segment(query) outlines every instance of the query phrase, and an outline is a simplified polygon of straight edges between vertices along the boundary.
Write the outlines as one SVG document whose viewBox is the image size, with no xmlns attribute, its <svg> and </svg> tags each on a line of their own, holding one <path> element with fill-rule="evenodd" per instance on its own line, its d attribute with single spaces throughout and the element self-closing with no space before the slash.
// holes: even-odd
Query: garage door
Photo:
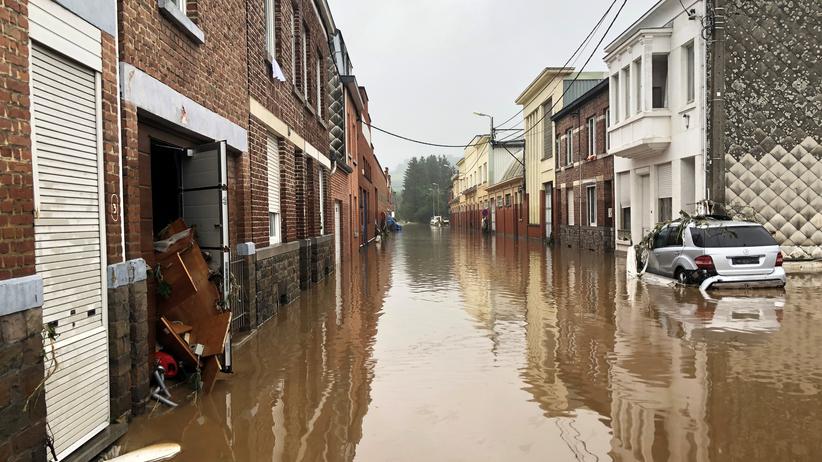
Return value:
<svg viewBox="0 0 822 462">
<path fill-rule="evenodd" d="M 109 420 L 108 359 L 105 292 L 104 222 L 101 209 L 102 197 L 99 116 L 99 74 L 49 49 L 35 44 L 32 49 L 31 75 L 33 101 L 36 205 L 35 230 L 35 260 L 37 273 L 42 276 L 44 284 L 43 322 L 56 334 L 56 340 L 45 339 L 47 378 L 45 392 L 48 424 L 59 459 L 71 452 L 106 426 Z"/>
</svg>

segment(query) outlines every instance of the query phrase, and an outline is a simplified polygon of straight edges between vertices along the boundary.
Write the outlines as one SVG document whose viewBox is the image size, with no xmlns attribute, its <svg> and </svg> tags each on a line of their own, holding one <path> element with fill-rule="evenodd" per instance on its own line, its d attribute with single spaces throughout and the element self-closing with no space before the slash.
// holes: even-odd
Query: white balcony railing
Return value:
<svg viewBox="0 0 822 462">
<path fill-rule="evenodd" d="M 622 157 L 634 159 L 655 155 L 668 148 L 671 142 L 671 112 L 667 109 L 656 109 L 632 115 L 609 129 L 610 139 L 610 147 L 608 153 Z"/>
</svg>

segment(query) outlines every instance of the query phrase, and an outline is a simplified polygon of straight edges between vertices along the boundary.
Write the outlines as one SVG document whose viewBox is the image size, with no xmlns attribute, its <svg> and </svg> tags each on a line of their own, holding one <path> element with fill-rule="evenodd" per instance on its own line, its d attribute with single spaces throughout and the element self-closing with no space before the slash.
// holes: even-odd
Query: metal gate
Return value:
<svg viewBox="0 0 822 462">
<path fill-rule="evenodd" d="M 246 276 L 246 262 L 244 258 L 236 255 L 230 255 L 229 265 L 230 283 L 231 290 L 229 294 L 232 313 L 231 332 L 236 333 L 246 331 L 251 328 L 251 324 L 249 308 L 245 295 L 245 288 L 243 284 Z"/>
</svg>

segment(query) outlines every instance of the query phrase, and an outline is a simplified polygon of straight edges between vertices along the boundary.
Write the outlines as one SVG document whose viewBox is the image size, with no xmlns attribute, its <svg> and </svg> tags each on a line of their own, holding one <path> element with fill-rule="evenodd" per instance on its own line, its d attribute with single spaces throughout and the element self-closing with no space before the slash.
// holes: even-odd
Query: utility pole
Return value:
<svg viewBox="0 0 822 462">
<path fill-rule="evenodd" d="M 711 78 L 709 94 L 711 131 L 710 135 L 710 146 L 706 154 L 708 165 L 708 199 L 714 202 L 724 203 L 725 199 L 725 130 L 726 118 L 724 97 L 725 97 L 725 29 L 726 23 L 725 0 L 713 0 L 713 8 L 708 13 L 712 22 L 712 34 L 705 49 L 711 49 Z"/>
</svg>

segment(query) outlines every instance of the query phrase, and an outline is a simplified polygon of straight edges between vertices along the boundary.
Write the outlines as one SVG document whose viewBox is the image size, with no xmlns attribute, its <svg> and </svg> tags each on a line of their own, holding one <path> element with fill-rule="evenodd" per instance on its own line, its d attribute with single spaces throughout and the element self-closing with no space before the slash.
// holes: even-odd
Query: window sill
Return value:
<svg viewBox="0 0 822 462">
<path fill-rule="evenodd" d="M 195 43 L 199 45 L 204 44 L 205 40 L 204 32 L 196 25 L 170 0 L 157 0 L 157 4 L 161 14 L 167 18 L 171 22 L 180 29 Z"/>
<path fill-rule="evenodd" d="M 683 108 L 678 111 L 679 114 L 683 114 L 690 111 L 694 110 L 696 107 L 696 101 L 692 101 L 692 102 L 686 104 Z"/>
</svg>

